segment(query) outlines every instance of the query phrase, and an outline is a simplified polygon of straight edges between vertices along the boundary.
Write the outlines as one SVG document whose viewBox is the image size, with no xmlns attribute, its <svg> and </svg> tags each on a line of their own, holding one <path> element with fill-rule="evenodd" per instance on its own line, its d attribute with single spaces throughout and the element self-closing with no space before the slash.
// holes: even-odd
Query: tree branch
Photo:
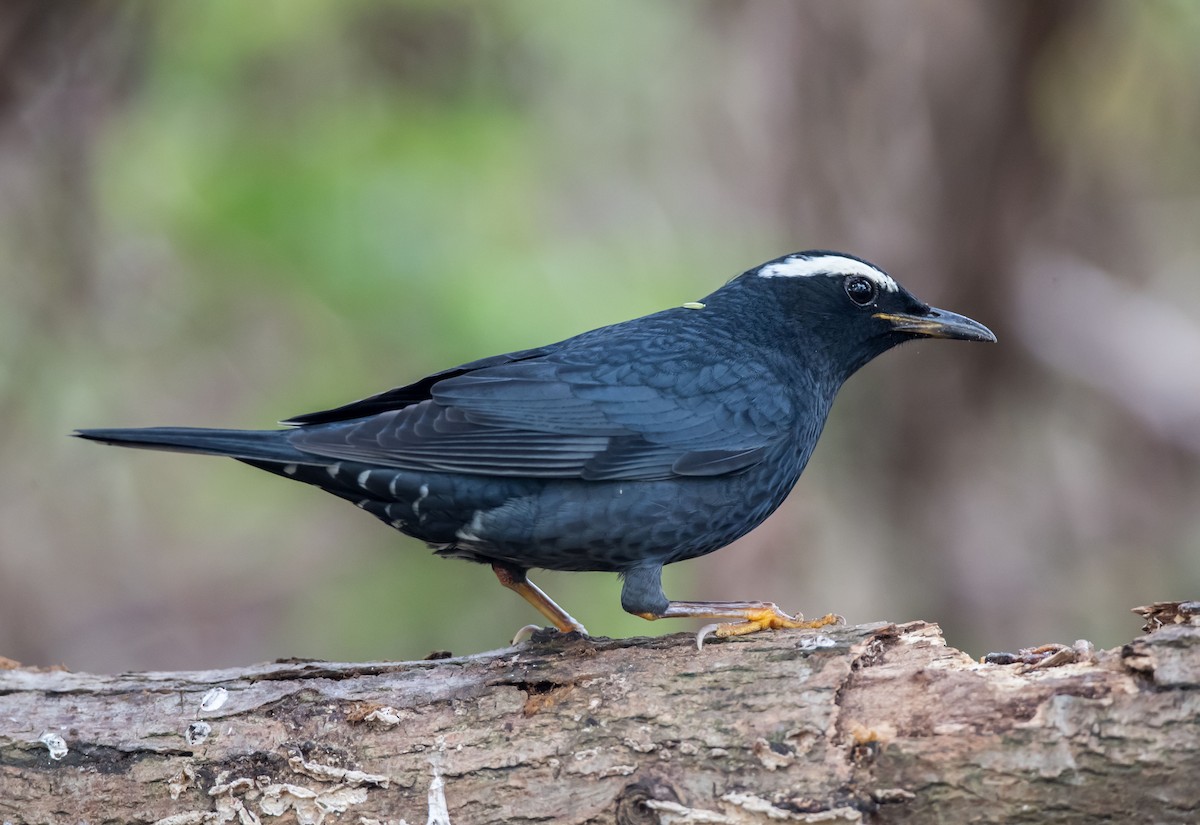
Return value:
<svg viewBox="0 0 1200 825">
<path fill-rule="evenodd" d="M 1126 646 L 1058 666 L 983 665 L 944 644 L 937 626 L 916 622 L 904 625 L 868 625 L 817 632 L 770 632 L 709 644 L 698 653 L 687 636 L 618 640 L 553 637 L 486 654 L 422 662 L 349 664 L 286 661 L 240 669 L 105 676 L 18 668 L 0 672 L 0 820 L 13 823 L 88 822 L 186 823 L 325 822 L 622 822 L 992 822 L 1195 821 L 1200 791 L 1200 626 L 1169 625 Z"/>
</svg>

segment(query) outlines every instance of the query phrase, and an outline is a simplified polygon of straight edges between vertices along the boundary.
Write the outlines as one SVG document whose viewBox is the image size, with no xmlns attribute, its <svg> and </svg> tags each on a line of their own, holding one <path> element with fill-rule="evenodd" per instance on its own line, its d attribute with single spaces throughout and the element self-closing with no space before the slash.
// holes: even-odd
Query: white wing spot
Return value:
<svg viewBox="0 0 1200 825">
<path fill-rule="evenodd" d="M 470 523 L 456 531 L 456 537 L 460 540 L 466 542 L 481 542 L 482 520 L 483 510 L 476 510 Z"/>
<path fill-rule="evenodd" d="M 880 289 L 893 292 L 898 291 L 898 285 L 892 278 L 881 270 L 864 262 L 838 255 L 823 255 L 812 257 L 793 255 L 782 260 L 762 266 L 756 273 L 759 277 L 809 277 L 817 275 L 833 276 L 848 275 L 858 275 L 866 277 L 875 282 Z"/>
<path fill-rule="evenodd" d="M 359 486 L 366 488 L 372 471 L 368 469 L 361 472 L 357 477 L 357 482 Z"/>
<path fill-rule="evenodd" d="M 289 463 L 291 464 L 287 464 L 282 468 L 284 473 L 289 476 L 294 476 L 298 469 L 298 465 L 294 463 Z"/>
<path fill-rule="evenodd" d="M 420 505 L 429 496 L 429 488 L 428 484 L 422 484 L 419 488 L 420 497 L 412 503 L 412 510 L 414 514 L 420 518 Z"/>
<path fill-rule="evenodd" d="M 398 473 L 393 475 L 393 476 L 389 482 L 388 487 L 389 493 L 394 497 L 398 495 L 397 489 L 400 478 Z"/>
<path fill-rule="evenodd" d="M 327 466 L 326 470 L 330 477 L 336 479 L 341 470 L 341 462 L 337 462 Z"/>
</svg>

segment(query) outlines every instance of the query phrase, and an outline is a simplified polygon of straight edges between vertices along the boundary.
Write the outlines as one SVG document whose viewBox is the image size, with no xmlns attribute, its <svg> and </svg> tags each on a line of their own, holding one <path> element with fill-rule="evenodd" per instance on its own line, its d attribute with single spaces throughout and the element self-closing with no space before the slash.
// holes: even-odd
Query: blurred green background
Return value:
<svg viewBox="0 0 1200 825">
<path fill-rule="evenodd" d="M 667 569 L 672 598 L 769 599 L 812 615 L 837 611 L 852 621 L 931 619 L 970 654 L 1083 637 L 1111 647 L 1138 631 L 1130 606 L 1200 595 L 1200 188 L 1200 6 L 1189 2 L 661 0 L 430 2 L 275 0 L 174 3 L 13 1 L 0 10 L 0 656 L 100 671 L 233 665 L 286 656 L 377 660 L 496 648 L 537 615 L 480 566 L 445 560 L 331 497 L 226 460 L 106 449 L 65 437 L 74 427 L 161 425 L 267 427 L 286 416 L 337 405 L 472 358 L 539 344 L 697 298 L 761 260 L 808 247 L 843 249 L 878 262 L 922 298 L 987 322 L 999 347 L 914 343 L 874 362 L 846 386 L 808 471 L 782 510 L 754 534 L 710 557 Z M 621 613 L 614 575 L 540 573 L 533 578 L 598 635 L 679 632 L 680 623 L 648 623 Z"/>
</svg>

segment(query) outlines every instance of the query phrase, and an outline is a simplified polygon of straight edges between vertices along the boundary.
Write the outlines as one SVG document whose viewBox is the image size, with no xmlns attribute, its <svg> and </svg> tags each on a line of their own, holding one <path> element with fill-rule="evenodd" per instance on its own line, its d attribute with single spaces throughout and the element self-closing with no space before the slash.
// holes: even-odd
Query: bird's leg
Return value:
<svg viewBox="0 0 1200 825">
<path fill-rule="evenodd" d="M 698 618 L 732 620 L 707 625 L 697 633 L 697 646 L 702 647 L 704 638 L 710 634 L 720 637 L 743 635 L 765 629 L 799 628 L 812 629 L 838 623 L 839 617 L 830 614 L 813 621 L 805 621 L 802 616 L 792 616 L 783 612 L 773 603 L 760 601 L 718 602 L 669 601 L 662 592 L 660 564 L 628 569 L 623 575 L 622 605 L 626 611 L 649 620 L 664 618 Z"/>
<path fill-rule="evenodd" d="M 523 568 L 493 562 L 492 569 L 502 585 L 518 594 L 533 606 L 559 630 L 563 632 L 577 632 L 586 637 L 587 632 L 584 626 L 562 609 L 539 588 L 529 581 Z"/>
</svg>

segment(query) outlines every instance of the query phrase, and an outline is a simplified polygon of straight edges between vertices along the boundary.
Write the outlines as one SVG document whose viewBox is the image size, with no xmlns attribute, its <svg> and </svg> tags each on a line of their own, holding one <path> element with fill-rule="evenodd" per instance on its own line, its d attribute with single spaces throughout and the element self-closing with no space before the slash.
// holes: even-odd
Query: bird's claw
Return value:
<svg viewBox="0 0 1200 825">
<path fill-rule="evenodd" d="M 514 635 L 511 644 L 514 646 L 530 640 L 537 631 L 541 630 L 541 626 L 531 624 L 521 627 Z"/>
<path fill-rule="evenodd" d="M 695 637 L 697 649 L 698 651 L 703 649 L 703 645 L 705 638 L 721 628 L 722 623 L 710 623 L 700 628 Z"/>
<path fill-rule="evenodd" d="M 834 614 L 827 614 L 815 620 L 805 620 L 802 614 L 790 616 L 771 604 L 770 608 L 748 612 L 743 621 L 708 624 L 701 628 L 696 635 L 697 650 L 702 650 L 705 639 L 710 635 L 719 638 L 745 635 L 767 629 L 813 629 L 846 623 L 844 617 Z"/>
</svg>

